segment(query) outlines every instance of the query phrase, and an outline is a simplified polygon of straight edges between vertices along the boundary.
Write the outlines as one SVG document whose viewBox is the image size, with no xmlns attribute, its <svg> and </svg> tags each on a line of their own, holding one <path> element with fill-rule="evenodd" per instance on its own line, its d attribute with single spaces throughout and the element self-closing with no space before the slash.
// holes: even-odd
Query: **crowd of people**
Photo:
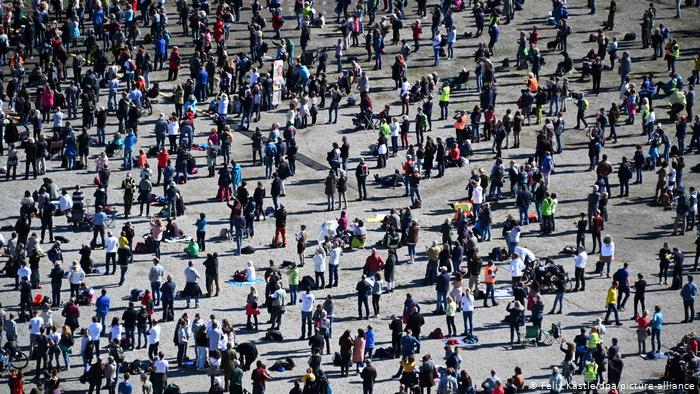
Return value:
<svg viewBox="0 0 700 394">
<path fill-rule="evenodd" d="M 653 275 L 616 262 L 614 237 L 606 232 L 609 200 L 629 197 L 630 185 L 642 184 L 645 171 L 657 174 L 653 204 L 674 211 L 673 235 L 697 232 L 698 192 L 685 182 L 686 156 L 700 151 L 700 118 L 693 112 L 700 59 L 696 54 L 690 70 L 677 64 L 690 43 L 657 21 L 658 5 L 650 3 L 641 20 L 642 50 L 652 47 L 654 61 L 663 56 L 668 80 L 652 72 L 639 77 L 628 37 L 612 37 L 618 5 L 610 0 L 605 26 L 587 37 L 594 49 L 574 55 L 569 38 L 587 23 L 570 17 L 566 0 L 553 0 L 547 21 L 556 37 L 541 48 L 539 26 L 519 33 L 514 68 L 524 73 L 515 105 L 497 101 L 500 75 L 510 68 L 500 41 L 501 30 L 532 5 L 519 0 L 417 2 L 417 8 L 405 1 L 336 1 L 334 19 L 312 1 L 294 0 L 293 18 L 286 18 L 281 1 L 228 1 L 126 2 L 82 0 L 2 4 L 0 35 L 0 155 L 5 155 L 5 181 L 16 183 L 20 156 L 24 161 L 24 180 L 44 178 L 21 196 L 18 218 L 7 239 L 0 235 L 5 278 L 19 294 L 19 304 L 0 308 L 3 365 L 11 394 L 30 392 L 60 393 L 68 386 L 92 392 L 173 394 L 194 389 L 167 382 L 173 371 L 210 376 L 210 393 L 264 393 L 272 372 L 293 369 L 300 357 L 280 359 L 268 368 L 254 341 L 237 341 L 236 332 L 243 323 L 218 313 L 200 317 L 201 300 L 220 296 L 219 253 L 207 251 L 212 215 L 198 214 L 191 238 L 177 221 L 204 194 L 189 195 L 181 190 L 203 168 L 196 160 L 204 152 L 208 178 L 216 178 L 214 198 L 230 208 L 229 224 L 220 234 L 235 241 L 234 255 L 250 254 L 256 226 L 275 226 L 271 248 L 287 248 L 288 195 L 285 186 L 295 178 L 300 150 L 296 134 L 325 121 L 318 113 L 328 108 L 327 124 L 335 124 L 344 99 L 352 110 L 354 127 L 377 133 L 369 155 L 359 158 L 349 135 L 327 147 L 324 179 L 317 182 L 327 198 L 326 211 L 341 211 L 325 228 L 311 256 L 314 277 L 300 273 L 313 243 L 304 224 L 292 235 L 297 255 L 265 267 L 250 261 L 232 279 L 251 285 L 244 304 L 247 331 L 266 330 L 266 340 L 279 341 L 295 329 L 282 322 L 286 312 L 301 313 L 300 340 L 309 341 L 310 355 L 289 393 L 331 393 L 336 377 L 324 370 L 324 351 L 345 378 L 353 365 L 365 393 L 372 393 L 379 378 L 390 376 L 374 366 L 377 359 L 397 359 L 394 389 L 400 394 L 436 390 L 440 393 L 512 393 L 526 389 L 524 366 L 515 366 L 513 376 L 502 380 L 493 369 L 484 381 L 470 375 L 461 355 L 466 343 L 475 343 L 476 301 L 491 309 L 506 300 L 504 323 L 511 331 L 507 349 L 558 338 L 565 358 L 548 379 L 550 393 L 559 393 L 579 373 L 589 393 L 605 382 L 615 394 L 623 376 L 624 364 L 618 338 L 605 326 L 622 325 L 620 314 L 632 292 L 638 353 L 648 359 L 660 358 L 671 339 L 664 337 L 664 305 L 645 305 L 648 282 Z M 585 128 L 587 155 L 596 180 L 585 200 L 587 207 L 572 225 L 557 219 L 557 156 L 568 149 L 567 101 L 578 129 Z M 466 173 L 466 201 L 454 204 L 454 216 L 439 226 L 440 241 L 430 241 L 432 231 L 420 226 L 415 211 L 424 208 L 424 182 L 454 169 Z M 586 279 L 609 280 L 608 292 L 589 296 L 605 305 L 606 313 L 569 341 L 545 315 L 566 314 L 565 293 L 586 291 Z M 434 315 L 445 315 L 445 332 L 423 330 L 428 315 L 417 296 L 405 291 L 402 311 L 387 311 L 381 298 L 408 283 L 397 281 L 397 266 L 422 261 L 423 245 L 427 262 L 421 287 L 435 287 Z M 658 280 L 678 292 L 686 314 L 682 323 L 694 323 L 697 285 L 690 271 L 697 272 L 700 234 L 693 268 L 686 267 L 684 253 L 669 240 L 660 250 Z M 364 220 L 351 217 L 353 176 L 360 202 L 368 198 L 368 185 L 403 190 L 408 207 L 390 211 L 379 223 L 384 236 L 372 250 Z M 576 232 L 567 251 L 575 275 L 569 279 L 565 267 L 532 252 L 520 234 L 527 229 L 545 240 L 561 236 L 556 229 Z M 317 299 L 314 293 L 338 286 L 356 280 L 357 320 L 373 320 L 333 334 L 334 316 L 353 317 L 335 307 L 334 291 Z M 668 365 L 665 376 L 675 383 L 699 383 L 698 338 L 686 338 L 684 354 Z M 261 179 L 252 190 L 243 175 L 242 158 L 231 155 L 243 135 L 252 141 L 252 165 L 264 166 L 269 192 Z M 187 241 L 183 284 L 161 262 L 161 243 Z M 147 288 L 121 293 L 136 254 L 152 255 Z M 396 101 L 373 106 L 373 97 L 389 51 Z M 617 164 L 608 159 L 622 126 L 633 125 L 642 137 Z M 80 246 L 77 259 L 63 254 L 67 231 L 91 230 L 92 240 Z M 339 269 L 346 253 L 365 258 L 361 277 L 343 279 Z M 520 147 L 526 127 L 534 131 L 534 151 L 524 159 L 508 159 L 506 150 Z M 456 77 L 441 76 L 436 67 L 459 58 L 475 60 L 473 70 L 462 67 Z M 617 73 L 612 103 L 598 103 L 603 73 Z M 421 341 L 445 338 L 444 355 L 421 354 Z M 551 75 L 544 76 L 545 53 L 556 51 L 564 57 Z M 518 209 L 502 223 L 500 237 L 492 233 L 495 210 Z M 316 45 L 324 28 L 332 25 L 340 30 L 331 47 Z M 120 271 L 117 288 L 94 286 L 93 275 L 115 275 Z M 471 110 L 455 103 L 455 95 L 467 91 L 479 101 Z M 452 122 L 455 136 L 432 137 L 437 122 Z M 175 355 L 162 346 L 162 326 L 172 326 Z M 469 162 L 477 150 L 494 156 L 492 164 L 473 167 Z M 426 51 L 432 55 L 433 71 L 426 73 L 416 65 Z M 60 185 L 51 173 L 72 172 L 77 182 Z M 465 54 L 456 43 L 478 38 L 475 53 Z M 77 359 L 82 370 L 78 384 L 65 379 Z M 145 215 L 146 235 L 141 239 L 131 218 Z M 507 246 L 486 252 L 482 244 L 502 237 Z M 233 41 L 247 36 L 249 48 L 235 54 Z M 88 171 L 94 192 L 77 179 L 80 170 Z M 131 351 L 148 348 L 147 361 L 134 361 Z M 15 368 L 26 352 L 34 368 Z M 544 292 L 556 294 L 548 313 Z M 430 40 L 421 20 L 430 14 Z M 457 31 L 462 23 L 474 24 L 476 31 Z M 587 9 L 595 16 L 596 0 L 588 0 Z M 40 291 L 49 277 L 50 297 Z M 620 190 L 615 196 L 611 186 L 616 175 Z M 675 17 L 681 18 L 680 0 L 675 1 Z M 176 317 L 175 302 L 187 309 Z M 670 107 L 667 116 L 653 106 Z M 172 105 L 171 115 L 156 111 Z M 380 336 L 392 345 L 381 349 Z M 167 79 L 154 78 L 166 68 Z M 432 115 L 437 100 L 441 116 Z M 384 175 L 389 162 L 397 169 Z M 420 49 L 427 40 L 432 52 Z M 510 286 L 496 286 L 510 277 Z M 264 293 L 254 286 L 262 279 Z"/>
</svg>

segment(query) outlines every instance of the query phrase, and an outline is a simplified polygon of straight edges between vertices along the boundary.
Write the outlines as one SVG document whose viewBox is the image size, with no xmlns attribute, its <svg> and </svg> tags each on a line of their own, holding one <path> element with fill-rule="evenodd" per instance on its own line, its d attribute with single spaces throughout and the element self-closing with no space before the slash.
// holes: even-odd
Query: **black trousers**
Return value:
<svg viewBox="0 0 700 394">
<path fill-rule="evenodd" d="M 683 300 L 685 319 L 683 320 L 692 322 L 694 319 L 695 315 L 694 300 Z"/>
<path fill-rule="evenodd" d="M 366 317 L 369 317 L 369 306 L 368 297 L 364 296 L 366 297 L 358 297 L 358 317 L 362 319 L 362 307 L 364 304 L 365 313 Z"/>
<path fill-rule="evenodd" d="M 112 266 L 112 274 L 115 274 L 116 270 L 116 252 L 108 252 L 106 253 L 105 264 L 105 274 L 109 273 L 110 262 L 111 260 Z"/>
<path fill-rule="evenodd" d="M 577 289 L 579 289 L 579 282 L 581 285 L 580 289 L 583 290 L 585 289 L 585 275 L 584 268 L 580 268 L 576 267 L 575 270 L 575 282 L 576 280 L 575 287 Z"/>
</svg>

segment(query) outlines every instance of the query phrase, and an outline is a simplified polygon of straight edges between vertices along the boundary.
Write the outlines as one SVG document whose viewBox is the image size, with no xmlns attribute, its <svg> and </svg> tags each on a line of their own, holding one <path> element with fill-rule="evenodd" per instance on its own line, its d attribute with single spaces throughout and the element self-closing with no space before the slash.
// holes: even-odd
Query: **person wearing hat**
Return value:
<svg viewBox="0 0 700 394">
<path fill-rule="evenodd" d="M 506 319 L 508 321 L 510 329 L 510 345 L 513 345 L 514 336 L 517 334 L 517 343 L 520 344 L 521 342 L 521 337 L 520 328 L 525 322 L 525 318 L 524 311 L 525 309 L 520 301 L 512 301 L 507 305 L 506 310 L 509 314 Z"/>
</svg>

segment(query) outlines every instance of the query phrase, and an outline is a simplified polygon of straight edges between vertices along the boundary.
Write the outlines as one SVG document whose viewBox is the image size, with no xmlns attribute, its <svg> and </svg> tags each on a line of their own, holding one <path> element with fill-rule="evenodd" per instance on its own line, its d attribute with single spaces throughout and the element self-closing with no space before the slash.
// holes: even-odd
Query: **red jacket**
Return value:
<svg viewBox="0 0 700 394">
<path fill-rule="evenodd" d="M 169 66 L 169 69 L 174 70 L 179 70 L 181 66 L 181 58 L 179 49 L 176 49 L 171 52 L 168 62 Z"/>
<path fill-rule="evenodd" d="M 223 38 L 223 22 L 220 18 L 216 23 L 213 28 L 213 36 L 215 41 L 221 41 Z"/>
<path fill-rule="evenodd" d="M 381 271 L 384 266 L 384 262 L 382 258 L 379 254 L 375 252 L 368 256 L 364 267 L 366 271 L 373 274 Z"/>
<path fill-rule="evenodd" d="M 411 27 L 413 36 L 413 39 L 420 39 L 422 34 L 422 25 L 417 24 L 413 24 Z"/>
</svg>

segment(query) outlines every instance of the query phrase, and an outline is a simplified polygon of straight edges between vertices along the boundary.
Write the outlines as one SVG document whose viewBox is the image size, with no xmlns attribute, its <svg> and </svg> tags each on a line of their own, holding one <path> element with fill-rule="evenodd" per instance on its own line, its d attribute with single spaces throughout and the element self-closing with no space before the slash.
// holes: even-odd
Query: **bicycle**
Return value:
<svg viewBox="0 0 700 394">
<path fill-rule="evenodd" d="M 28 356 L 24 353 L 18 349 L 16 343 L 12 344 L 8 342 L 3 349 L 0 349 L 0 366 L 2 366 L 1 370 L 6 370 L 12 368 L 18 370 L 22 370 L 28 366 L 29 360 Z"/>
<path fill-rule="evenodd" d="M 143 97 L 143 112 L 150 116 L 153 114 L 153 109 L 151 101 L 148 97 L 144 96 Z"/>
</svg>

